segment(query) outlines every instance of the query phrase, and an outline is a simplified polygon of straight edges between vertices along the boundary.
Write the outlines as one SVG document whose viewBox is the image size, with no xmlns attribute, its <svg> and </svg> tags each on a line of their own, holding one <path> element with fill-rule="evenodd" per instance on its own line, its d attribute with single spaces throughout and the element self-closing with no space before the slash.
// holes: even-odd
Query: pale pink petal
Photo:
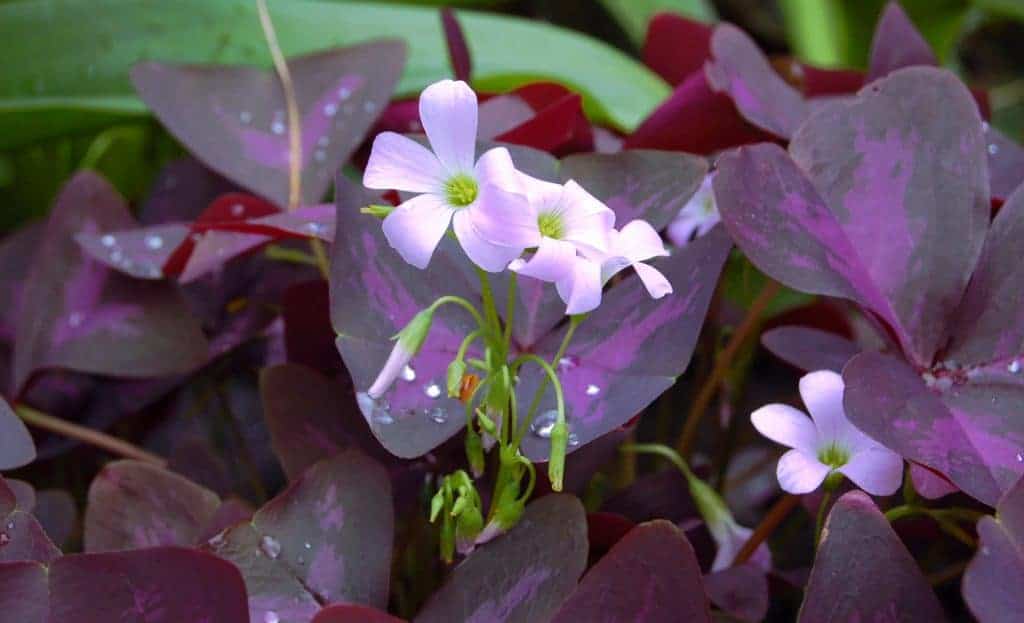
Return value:
<svg viewBox="0 0 1024 623">
<path fill-rule="evenodd" d="M 520 171 L 519 176 L 522 186 L 527 195 L 529 201 L 535 212 L 544 211 L 549 211 L 556 208 L 562 199 L 563 189 L 562 185 L 538 179 Z"/>
<path fill-rule="evenodd" d="M 851 441 L 857 440 L 854 429 L 846 417 L 843 405 L 844 382 L 838 373 L 828 370 L 820 370 L 804 375 L 799 382 L 800 394 L 818 430 L 820 444 L 825 445 L 834 442 L 839 442 L 845 447 L 851 447 Z"/>
<path fill-rule="evenodd" d="M 392 189 L 410 192 L 436 192 L 441 188 L 445 174 L 438 159 L 428 149 L 408 138 L 392 132 L 383 132 L 375 138 L 363 178 L 363 184 L 368 188 L 384 190 Z"/>
<path fill-rule="evenodd" d="M 692 215 L 680 213 L 669 225 L 667 229 L 667 235 L 670 241 L 675 245 L 681 247 L 686 246 L 693 237 L 695 232 L 698 232 L 702 224 L 700 219 Z"/>
<path fill-rule="evenodd" d="M 668 255 L 661 237 L 653 227 L 646 221 L 638 219 L 627 224 L 619 230 L 618 235 L 614 237 L 611 252 L 624 257 L 633 262 L 640 262 L 655 257 Z"/>
<path fill-rule="evenodd" d="M 524 248 L 514 248 L 492 244 L 483 238 L 474 226 L 468 209 L 463 209 L 455 212 L 453 219 L 453 230 L 463 249 L 472 262 L 484 270 L 490 272 L 499 272 L 504 270 L 510 262 L 520 256 Z"/>
<path fill-rule="evenodd" d="M 634 263 L 633 267 L 642 281 L 650 296 L 654 299 L 659 299 L 673 292 L 671 284 L 663 274 L 655 268 L 642 262 Z"/>
<path fill-rule="evenodd" d="M 406 262 L 420 269 L 426 268 L 435 249 L 447 230 L 453 211 L 440 197 L 430 194 L 423 194 L 407 201 L 396 208 L 383 221 L 383 231 L 389 243 L 402 257 Z"/>
<path fill-rule="evenodd" d="M 607 253 L 610 242 L 610 232 L 614 225 L 615 213 L 589 193 L 574 181 L 570 180 L 564 184 L 559 208 L 565 229 L 563 239 L 574 243 L 579 247 L 601 253 Z"/>
<path fill-rule="evenodd" d="M 574 262 L 571 278 L 556 282 L 556 288 L 560 296 L 567 305 L 566 314 L 573 315 L 587 313 L 595 309 L 600 305 L 602 294 L 602 286 L 600 266 L 596 263 L 581 257 L 577 257 Z"/>
<path fill-rule="evenodd" d="M 402 346 L 400 341 L 396 340 L 393 348 L 381 371 L 367 392 L 371 398 L 375 399 L 381 397 L 390 387 L 399 376 L 412 357 L 412 353 Z"/>
<path fill-rule="evenodd" d="M 572 244 L 566 242 L 544 237 L 540 242 L 537 250 L 530 259 L 522 263 L 518 263 L 511 269 L 522 275 L 549 282 L 556 282 L 572 277 L 576 255 L 576 251 Z"/>
<path fill-rule="evenodd" d="M 739 525 L 732 520 L 720 522 L 718 527 L 708 526 L 717 547 L 716 555 L 710 569 L 711 573 L 731 567 L 737 555 L 753 533 L 752 529 Z M 756 549 L 750 560 L 754 565 L 766 571 L 771 570 L 771 554 L 766 544 L 761 543 Z"/>
<path fill-rule="evenodd" d="M 466 83 L 461 81 L 442 80 L 427 87 L 421 94 L 419 101 L 420 119 L 435 154 L 450 174 L 459 173 L 473 173 L 478 113 L 477 96 Z"/>
<path fill-rule="evenodd" d="M 902 482 L 903 472 L 903 459 L 897 454 L 880 446 L 876 446 L 854 453 L 846 464 L 837 469 L 868 494 L 881 496 L 894 494 L 899 488 Z"/>
<path fill-rule="evenodd" d="M 804 494 L 816 490 L 822 483 L 829 473 L 830 468 L 820 462 L 812 456 L 806 454 L 799 450 L 794 449 L 787 452 L 781 457 L 777 466 L 777 477 L 781 488 L 785 491 L 792 494 Z"/>
<path fill-rule="evenodd" d="M 697 236 L 699 237 L 704 235 L 716 225 L 720 223 L 721 219 L 719 214 L 715 212 L 715 214 L 707 218 L 700 223 L 697 229 Z"/>
<path fill-rule="evenodd" d="M 809 417 L 804 413 L 788 405 L 775 403 L 764 406 L 751 413 L 751 420 L 756 430 L 769 439 L 788 447 L 800 450 L 806 453 L 815 454 L 818 446 L 817 430 Z"/>
<path fill-rule="evenodd" d="M 494 244 L 518 248 L 520 252 L 524 249 L 538 246 L 542 240 L 538 226 L 536 214 L 524 195 L 503 190 L 495 186 L 489 184 L 481 187 L 480 196 L 476 203 L 468 209 L 474 226 L 484 239 Z"/>
<path fill-rule="evenodd" d="M 503 147 L 491 148 L 479 158 L 475 166 L 475 178 L 480 186 L 491 184 L 506 191 L 519 193 L 525 195 L 526 191 L 522 175 L 516 170 L 508 149 Z"/>
</svg>

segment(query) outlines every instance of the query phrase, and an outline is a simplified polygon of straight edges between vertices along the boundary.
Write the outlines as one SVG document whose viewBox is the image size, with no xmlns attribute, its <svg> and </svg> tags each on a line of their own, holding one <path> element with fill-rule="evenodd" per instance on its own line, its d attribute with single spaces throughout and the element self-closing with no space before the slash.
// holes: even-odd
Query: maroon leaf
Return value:
<svg viewBox="0 0 1024 623">
<path fill-rule="evenodd" d="M 658 13 L 650 20 L 641 56 L 646 65 L 670 84 L 674 86 L 681 84 L 689 75 L 702 69 L 711 54 L 710 47 L 713 29 L 705 23 L 688 19 L 673 13 Z"/>
<path fill-rule="evenodd" d="M 587 543 L 585 515 L 581 503 L 574 497 L 563 495 L 550 495 L 530 503 L 520 522 L 507 534 L 478 548 L 454 569 L 444 585 L 430 599 L 414 621 L 421 623 L 460 621 L 488 623 L 544 621 L 549 620 L 575 586 L 586 565 Z"/>
<path fill-rule="evenodd" d="M 404 619 L 399 619 L 379 610 L 363 606 L 346 604 L 330 606 L 320 611 L 313 619 L 311 623 L 404 623 Z"/>
<path fill-rule="evenodd" d="M 963 595 L 973 613 L 981 623 L 1010 623 L 1018 618 L 1024 607 L 1024 593 L 1020 590 L 1024 583 L 1024 478 L 1000 500 L 995 517 L 982 517 L 977 526 L 980 543 L 980 548 L 965 572 L 962 585 Z"/>
<path fill-rule="evenodd" d="M 467 82 L 471 80 L 472 66 L 472 61 L 469 49 L 459 21 L 453 10 L 449 7 L 443 7 L 440 12 L 441 20 L 449 55 L 455 79 Z"/>
<path fill-rule="evenodd" d="M 277 76 L 270 71 L 245 67 L 172 65 L 144 61 L 133 68 L 130 75 L 141 97 L 173 134 L 213 169 L 282 206 L 288 203 L 289 149 L 288 122 L 283 94 Z M 383 41 L 296 57 L 289 62 L 301 119 L 302 203 L 309 206 L 319 201 L 331 182 L 333 173 L 362 141 L 363 137 L 389 100 L 404 63 L 405 46 L 395 41 Z"/>
<path fill-rule="evenodd" d="M 26 623 L 48 623 L 48 599 L 49 601 L 47 570 L 43 565 L 33 562 L 0 562 L 0 610 L 11 622 Z"/>
<path fill-rule="evenodd" d="M 62 553 L 51 541 L 23 501 L 19 501 L 11 487 L 10 482 L 0 478 L 0 563 L 18 561 L 30 561 L 47 563 L 59 557 Z"/>
<path fill-rule="evenodd" d="M 830 370 L 841 372 L 846 363 L 861 350 L 856 343 L 836 334 L 808 327 L 786 326 L 769 330 L 762 334 L 761 343 L 768 350 L 781 359 L 803 371 Z"/>
<path fill-rule="evenodd" d="M 758 622 L 764 620 L 770 604 L 770 595 L 767 575 L 763 569 L 752 563 L 747 563 L 718 571 L 705 576 L 704 581 L 710 601 L 718 608 L 742 621 Z"/>
<path fill-rule="evenodd" d="M 586 575 L 555 616 L 553 622 L 600 621 L 712 621 L 698 563 L 693 550 L 685 536 L 675 525 L 666 521 L 656 521 L 637 526 L 618 542 Z"/>
<path fill-rule="evenodd" d="M 915 65 L 938 66 L 938 61 L 931 48 L 915 27 L 897 1 L 889 1 L 877 25 L 871 47 L 870 66 L 867 77 L 867 82 L 883 77 L 898 69 Z"/>
<path fill-rule="evenodd" d="M 533 114 L 527 119 L 515 122 L 519 114 L 513 110 L 513 117 L 505 122 L 509 128 L 493 135 L 494 140 L 538 149 L 558 155 L 592 151 L 594 146 L 593 130 L 584 113 L 582 96 L 557 83 L 535 82 L 518 87 L 507 96 L 500 96 L 501 99 L 518 99 L 525 103 Z M 501 114 L 508 114 L 507 105 Z"/>
<path fill-rule="evenodd" d="M 174 473 L 149 464 L 135 461 L 118 461 L 109 464 L 97 475 L 90 486 L 84 522 L 84 539 L 86 552 L 116 551 L 165 546 L 192 546 L 198 543 L 221 503 L 216 494 Z"/>
<path fill-rule="evenodd" d="M 90 172 L 81 172 L 71 179 L 57 198 L 25 288 L 15 351 L 15 386 L 21 388 L 34 370 L 49 367 L 59 367 L 95 374 L 141 378 L 179 374 L 196 368 L 206 360 L 207 345 L 200 329 L 190 315 L 177 291 L 167 284 L 143 283 L 124 277 L 83 256 L 73 237 L 80 232 L 98 232 L 127 228 L 132 223 L 124 200 L 102 179 Z"/>
<path fill-rule="evenodd" d="M 839 621 L 912 621 L 931 622 L 945 620 L 945 615 L 928 582 L 883 515 L 867 495 L 858 490 L 842 495 L 832 508 L 822 533 L 822 540 L 818 548 L 799 618 L 800 622 Z"/>
<path fill-rule="evenodd" d="M 772 68 L 765 56 L 750 37 L 736 27 L 726 23 L 716 27 L 711 38 L 712 60 L 704 67 L 708 82 L 713 91 L 727 93 L 746 120 L 780 138 L 789 138 L 808 114 L 808 107 L 802 95 L 782 79 Z"/>
<path fill-rule="evenodd" d="M 340 601 L 382 607 L 387 603 L 393 532 L 391 491 L 386 472 L 374 462 L 355 451 L 348 451 L 317 464 L 254 515 L 251 521 L 233 527 L 207 542 L 211 551 L 237 565 L 245 579 L 249 595 L 249 613 L 254 622 L 275 618 L 281 623 L 307 623 L 324 604 Z"/>
<path fill-rule="evenodd" d="M 36 451 L 33 439 L 22 421 L 1 396 L 0 398 L 0 470 L 8 470 L 17 468 L 32 462 L 36 456 Z"/>
</svg>

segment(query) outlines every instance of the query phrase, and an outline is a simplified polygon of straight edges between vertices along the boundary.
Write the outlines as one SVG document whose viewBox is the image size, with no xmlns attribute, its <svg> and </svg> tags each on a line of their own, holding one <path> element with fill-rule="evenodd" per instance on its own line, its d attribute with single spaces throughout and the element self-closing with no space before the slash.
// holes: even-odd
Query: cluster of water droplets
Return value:
<svg viewBox="0 0 1024 623">
<path fill-rule="evenodd" d="M 105 249 L 108 262 L 115 267 L 124 272 L 140 278 L 157 279 L 164 277 L 161 265 L 144 261 L 137 261 L 128 257 L 123 250 L 117 237 L 113 234 L 107 233 L 100 238 L 100 245 Z M 162 236 L 151 232 L 143 237 L 143 245 L 147 250 L 155 252 L 164 248 L 166 242 Z"/>
<path fill-rule="evenodd" d="M 535 436 L 542 439 L 550 439 L 558 418 L 558 414 L 557 410 L 552 409 L 543 412 L 536 417 L 531 423 L 530 428 L 531 433 Z M 576 447 L 580 443 L 578 435 L 572 431 L 572 422 L 568 417 L 566 421 L 569 429 L 569 433 L 567 443 L 569 447 Z"/>
<path fill-rule="evenodd" d="M 11 542 L 12 538 L 8 532 L 0 532 L 0 547 L 6 546 Z M 6 531 L 13 531 L 15 527 L 15 523 L 13 521 L 9 521 L 6 525 Z"/>
</svg>

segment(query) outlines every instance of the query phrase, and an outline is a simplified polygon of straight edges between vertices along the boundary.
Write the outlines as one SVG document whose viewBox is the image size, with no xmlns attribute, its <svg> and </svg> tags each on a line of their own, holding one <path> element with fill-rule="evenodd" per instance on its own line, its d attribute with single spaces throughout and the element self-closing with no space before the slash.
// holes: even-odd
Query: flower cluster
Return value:
<svg viewBox="0 0 1024 623">
<path fill-rule="evenodd" d="M 420 116 L 431 150 L 407 137 L 389 131 L 375 138 L 363 181 L 366 188 L 416 193 L 384 217 L 383 228 L 388 241 L 408 263 L 424 269 L 449 226 L 471 262 L 490 273 L 506 270 L 554 284 L 567 306 L 567 314 L 585 314 L 600 305 L 602 286 L 618 272 L 633 266 L 652 297 L 659 298 L 673 291 L 663 274 L 643 261 L 668 254 L 658 233 L 645 221 L 635 220 L 616 230 L 614 212 L 572 180 L 559 184 L 534 178 L 516 169 L 508 149 L 501 147 L 491 148 L 476 159 L 478 105 L 475 93 L 462 81 L 443 80 L 424 89 L 419 101 Z"/>
</svg>

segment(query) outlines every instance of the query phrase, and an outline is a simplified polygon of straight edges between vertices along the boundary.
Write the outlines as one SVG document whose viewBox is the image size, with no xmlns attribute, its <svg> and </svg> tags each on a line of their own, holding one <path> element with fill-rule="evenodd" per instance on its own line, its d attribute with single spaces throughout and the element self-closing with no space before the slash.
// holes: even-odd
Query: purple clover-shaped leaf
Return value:
<svg viewBox="0 0 1024 623">
<path fill-rule="evenodd" d="M 1004 199 L 1010 196 L 1024 181 L 1024 148 L 995 128 L 986 125 L 986 134 L 989 172 L 991 188 L 991 194 L 994 199 Z"/>
<path fill-rule="evenodd" d="M 929 622 L 945 620 L 945 615 L 927 580 L 886 519 L 866 494 L 856 491 L 844 495 L 833 506 L 824 527 L 798 620 L 807 623 L 823 621 L 914 621 Z"/>
<path fill-rule="evenodd" d="M 281 623 L 306 623 L 324 605 L 338 601 L 384 607 L 387 601 L 394 524 L 390 485 L 386 473 L 380 466 L 356 451 L 348 451 L 315 464 L 282 493 L 256 512 L 251 521 L 239 524 L 210 539 L 208 546 L 212 552 L 237 564 L 245 579 L 249 595 L 249 611 L 253 621 L 276 619 Z"/>
<path fill-rule="evenodd" d="M 31 504 L 26 502 L 24 494 L 17 496 L 11 482 L 0 478 L 0 563 L 12 561 L 31 561 L 47 563 L 59 557 L 61 553 L 48 537 L 42 527 L 31 513 Z"/>
<path fill-rule="evenodd" d="M 33 461 L 36 456 L 36 450 L 32 437 L 21 420 L 2 397 L 0 397 L 0 470 L 8 470 L 23 466 Z"/>
<path fill-rule="evenodd" d="M 962 587 L 963 595 L 973 613 L 981 623 L 1012 623 L 1024 609 L 1024 593 L 1020 590 L 1024 583 L 1024 479 L 1022 479 L 1000 500 L 995 517 L 982 517 L 977 526 L 980 543 L 979 550 L 965 572 Z"/>
<path fill-rule="evenodd" d="M 588 572 L 551 621 L 555 623 L 569 623 L 579 621 L 712 621 L 699 566 L 693 549 L 683 532 L 669 521 L 660 520 L 636 526 L 602 557 Z"/>
<path fill-rule="evenodd" d="M 36 492 L 36 503 L 32 510 L 33 514 L 37 519 L 52 542 L 60 548 L 66 544 L 75 530 L 78 519 L 78 511 L 74 500 L 69 492 L 61 489 L 47 489 Z"/>
<path fill-rule="evenodd" d="M 804 371 L 827 370 L 841 372 L 846 363 L 861 350 L 856 343 L 841 336 L 815 328 L 794 326 L 783 326 L 762 333 L 761 342 L 765 348 L 784 361 Z"/>
<path fill-rule="evenodd" d="M 576 498 L 565 495 L 550 495 L 535 501 L 528 506 L 521 520 L 510 532 L 492 542 L 479 547 L 454 569 L 444 585 L 431 598 L 416 618 L 416 623 L 463 621 L 470 623 L 511 623 L 549 620 L 575 586 L 586 565 L 587 553 L 587 527 L 582 505 Z"/>
<path fill-rule="evenodd" d="M 704 580 L 709 599 L 716 606 L 725 612 L 743 621 L 759 622 L 764 619 L 770 604 L 770 594 L 766 571 L 753 563 L 748 563 L 727 568 L 707 575 Z"/>
<path fill-rule="evenodd" d="M 72 555 L 57 559 L 48 565 L 25 562 L 0 564 L 0 611 L 6 619 L 20 623 L 45 623 L 53 621 L 74 621 L 78 623 L 108 623 L 112 621 L 145 621 L 149 623 L 214 622 L 247 621 L 245 587 L 237 569 L 228 562 L 198 551 L 175 548 L 158 548 L 118 553 Z"/>
<path fill-rule="evenodd" d="M 184 66 L 147 62 L 135 66 L 130 74 L 141 97 L 167 127 L 203 161 L 227 177 L 282 206 L 288 204 L 289 140 L 285 100 L 277 75 L 268 70 L 244 67 Z M 348 158 L 388 102 L 405 61 L 405 45 L 394 41 L 382 41 L 307 55 L 289 60 L 289 66 L 301 119 L 301 141 L 302 203 L 307 206 L 318 202 L 330 184 L 335 171 Z"/>
<path fill-rule="evenodd" d="M 937 66 L 938 60 L 927 42 L 916 28 L 898 2 L 889 2 L 884 11 L 877 25 L 872 43 L 869 69 L 867 77 L 868 82 L 885 76 L 896 70 L 914 65 Z"/>
<path fill-rule="evenodd" d="M 111 376 L 144 378 L 184 373 L 201 365 L 207 357 L 207 343 L 173 285 L 155 283 L 143 284 L 123 276 L 84 256 L 73 238 L 78 233 L 117 230 L 131 225 L 126 203 L 111 186 L 93 173 L 81 172 L 69 181 L 57 199 L 25 285 L 20 308 L 14 363 L 14 387 L 21 388 L 33 372 L 42 368 L 55 367 Z"/>
<path fill-rule="evenodd" d="M 220 498 L 214 493 L 174 473 L 149 464 L 133 461 L 119 461 L 107 465 L 96 477 L 90 486 L 84 524 L 85 550 L 89 552 L 115 551 L 174 545 L 183 546 L 197 545 L 203 535 L 207 533 L 221 503 Z"/>
</svg>

